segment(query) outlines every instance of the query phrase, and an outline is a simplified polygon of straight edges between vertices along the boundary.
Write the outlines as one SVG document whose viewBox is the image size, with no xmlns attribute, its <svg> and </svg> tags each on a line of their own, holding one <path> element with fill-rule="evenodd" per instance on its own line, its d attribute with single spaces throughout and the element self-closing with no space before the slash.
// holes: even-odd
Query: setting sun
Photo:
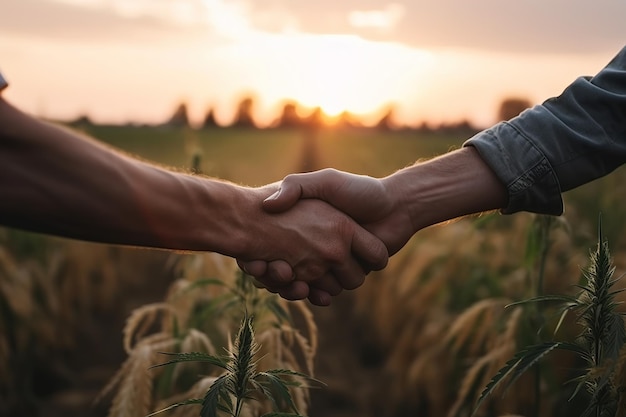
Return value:
<svg viewBox="0 0 626 417">
<path fill-rule="evenodd" d="M 346 111 L 368 118 L 376 115 L 391 103 L 401 101 L 407 94 L 407 89 L 414 84 L 411 80 L 415 80 L 431 71 L 434 58 L 429 52 L 390 43 L 368 41 L 355 36 L 339 35 L 317 35 L 286 34 L 255 41 L 258 47 L 272 52 L 259 59 L 255 75 L 257 82 L 256 90 L 263 99 L 269 101 L 294 100 L 308 108 L 320 107 L 327 116 L 336 116 Z M 283 66 L 277 69 L 276 62 Z"/>
<path fill-rule="evenodd" d="M 325 36 L 310 40 L 309 48 L 302 51 L 301 60 L 307 60 L 309 65 L 306 69 L 306 77 L 309 81 L 302 84 L 297 99 L 307 106 L 319 106 L 328 116 L 335 116 L 344 111 L 359 112 L 366 112 L 375 110 L 383 103 L 368 92 L 373 80 L 370 67 L 366 61 L 367 58 L 372 59 L 372 54 L 367 53 L 368 45 L 358 39 L 338 36 Z M 370 81 L 367 86 L 368 77 Z"/>
</svg>

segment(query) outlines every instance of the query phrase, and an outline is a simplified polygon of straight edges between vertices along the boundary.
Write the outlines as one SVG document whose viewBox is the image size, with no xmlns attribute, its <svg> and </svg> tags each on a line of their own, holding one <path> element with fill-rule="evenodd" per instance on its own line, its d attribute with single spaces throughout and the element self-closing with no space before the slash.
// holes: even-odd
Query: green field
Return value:
<svg viewBox="0 0 626 417">
<path fill-rule="evenodd" d="M 261 130 L 237 128 L 198 130 L 169 128 L 89 126 L 83 130 L 97 138 L 129 153 L 162 164 L 183 169 L 189 169 L 194 153 L 201 152 L 203 172 L 209 175 L 253 185 L 259 185 L 278 180 L 290 173 L 300 171 L 305 153 L 305 144 L 312 135 L 296 129 L 273 129 Z M 393 132 L 383 132 L 372 129 L 366 130 L 338 131 L 329 129 L 317 132 L 314 138 L 317 168 L 331 167 L 374 176 L 383 176 L 414 162 L 417 158 L 425 158 L 440 154 L 451 148 L 460 146 L 465 138 L 436 134 L 420 134 L 413 131 Z"/>
</svg>

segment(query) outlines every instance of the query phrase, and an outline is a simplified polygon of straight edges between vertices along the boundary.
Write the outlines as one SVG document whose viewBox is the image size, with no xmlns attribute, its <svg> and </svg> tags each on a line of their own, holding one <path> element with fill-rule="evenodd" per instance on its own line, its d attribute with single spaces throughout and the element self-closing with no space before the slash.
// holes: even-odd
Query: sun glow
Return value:
<svg viewBox="0 0 626 417">
<path fill-rule="evenodd" d="M 320 107 L 327 116 L 336 116 L 345 111 L 357 114 L 371 114 L 377 112 L 406 94 L 407 74 L 411 78 L 415 78 L 427 71 L 433 60 L 432 55 L 427 52 L 389 43 L 378 43 L 364 40 L 355 36 L 333 35 L 284 35 L 279 39 L 272 39 L 277 55 L 262 57 L 267 61 L 277 63 L 283 66 L 283 76 L 279 78 L 268 75 L 263 78 L 261 95 L 267 98 L 276 100 L 290 98 L 309 108 Z M 268 71 L 276 75 L 276 67 L 272 66 Z M 262 77 L 260 68 L 257 77 Z M 284 67 L 290 68 L 285 73 Z"/>
</svg>

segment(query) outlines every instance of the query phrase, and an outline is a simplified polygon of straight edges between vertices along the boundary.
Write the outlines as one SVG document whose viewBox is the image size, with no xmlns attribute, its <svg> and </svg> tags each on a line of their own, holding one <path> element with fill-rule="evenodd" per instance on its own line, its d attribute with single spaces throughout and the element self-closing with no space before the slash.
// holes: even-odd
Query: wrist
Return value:
<svg viewBox="0 0 626 417">
<path fill-rule="evenodd" d="M 399 171 L 383 180 L 398 205 L 408 211 L 414 233 L 426 227 L 462 216 L 506 207 L 507 193 L 506 189 L 480 157 L 475 149 L 467 147 L 449 153 L 428 161 L 417 164 Z"/>
<path fill-rule="evenodd" d="M 159 246 L 172 249 L 215 252 L 230 256 L 237 256 L 244 253 L 249 242 L 246 238 L 246 230 L 249 226 L 250 220 L 254 218 L 253 205 L 256 201 L 247 188 L 228 182 L 181 174 L 176 174 L 156 169 L 154 187 L 149 187 L 143 192 L 150 192 L 150 197 L 146 196 L 140 201 L 151 201 L 144 208 L 144 216 L 150 223 L 149 228 L 154 234 Z"/>
<path fill-rule="evenodd" d="M 432 205 L 430 201 L 432 197 L 426 192 L 428 189 L 427 181 L 424 177 L 426 173 L 421 164 L 415 164 L 415 165 L 402 169 L 387 177 L 380 179 L 386 189 L 394 208 L 394 212 L 405 217 L 408 221 L 411 235 L 428 226 L 434 224 L 435 220 L 430 220 L 433 216 Z"/>
<path fill-rule="evenodd" d="M 212 245 L 218 249 L 203 249 L 218 252 L 231 257 L 242 259 L 254 259 L 262 250 L 266 243 L 261 238 L 268 235 L 266 230 L 270 223 L 268 215 L 262 208 L 263 200 L 279 189 L 277 185 L 270 185 L 258 188 L 245 187 L 229 183 L 217 183 L 216 187 L 221 188 L 220 192 L 212 195 L 220 195 L 222 199 L 218 202 L 217 211 L 224 213 L 216 223 L 206 223 L 205 232 L 209 240 L 216 240 Z M 215 213 L 217 210 L 209 210 L 207 214 Z"/>
</svg>

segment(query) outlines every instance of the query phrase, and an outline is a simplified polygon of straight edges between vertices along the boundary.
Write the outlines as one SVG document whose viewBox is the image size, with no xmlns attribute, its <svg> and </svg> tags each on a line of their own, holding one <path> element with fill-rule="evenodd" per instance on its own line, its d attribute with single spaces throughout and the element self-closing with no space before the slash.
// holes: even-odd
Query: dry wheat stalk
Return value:
<svg viewBox="0 0 626 417">
<path fill-rule="evenodd" d="M 136 345 L 116 375 L 103 391 L 101 395 L 105 395 L 117 385 L 117 389 L 107 417 L 144 417 L 152 410 L 152 388 L 155 375 L 149 368 L 156 363 L 157 352 L 173 348 L 171 347 L 177 342 L 168 335 L 163 335 L 159 338 L 144 339 Z"/>
<path fill-rule="evenodd" d="M 144 337 L 149 328 L 155 323 L 159 313 L 165 313 L 175 317 L 177 312 L 169 305 L 166 303 L 156 303 L 145 305 L 134 310 L 129 317 L 123 330 L 123 345 L 126 352 L 130 354 L 133 349 L 133 339 L 139 340 Z"/>
<path fill-rule="evenodd" d="M 229 304 L 228 299 L 239 300 L 243 296 L 255 297 L 255 319 L 258 335 L 258 340 L 262 342 L 265 355 L 260 359 L 268 368 L 312 370 L 317 341 L 317 329 L 310 311 L 303 302 L 288 303 L 283 300 L 276 300 L 276 296 L 249 286 L 245 281 L 238 281 L 236 263 L 231 259 L 213 254 L 188 257 L 177 263 L 182 277 L 173 282 L 164 302 L 145 305 L 132 312 L 124 329 L 124 346 L 129 354 L 129 358 L 106 388 L 105 393 L 116 388 L 116 394 L 109 417 L 118 417 L 122 405 L 127 406 L 132 400 L 131 395 L 139 395 L 137 391 L 122 392 L 133 376 L 150 379 L 150 385 L 156 376 L 149 377 L 136 371 L 147 363 L 147 359 L 142 361 L 140 356 L 155 352 L 155 346 L 168 346 L 182 352 L 204 352 L 215 355 L 216 340 L 227 341 L 229 351 L 235 350 L 230 334 L 242 311 L 241 307 L 224 310 L 218 308 L 221 304 L 237 306 L 241 301 Z M 273 302 L 289 318 L 296 314 L 305 327 L 306 337 L 285 322 L 281 322 L 270 307 Z M 261 411 L 269 411 L 273 408 L 266 400 L 242 407 L 240 415 L 258 416 Z M 203 323 L 193 319 L 198 310 L 212 303 L 219 314 L 206 317 L 210 322 Z M 292 399 L 298 409 L 305 410 L 309 404 L 308 390 L 295 390 Z M 158 409 L 170 399 L 176 402 L 182 394 L 176 393 L 166 400 L 159 398 L 158 393 L 150 392 L 150 408 Z M 182 377 L 183 367 L 189 368 L 191 363 L 180 363 L 168 377 L 171 384 L 176 385 Z M 220 375 L 209 375 L 197 382 L 188 393 L 206 388 L 206 382 Z M 146 398 L 134 404 L 135 409 L 145 409 Z M 158 333 L 147 335 L 147 329 L 157 329 Z M 207 328 L 190 327 L 191 323 L 196 323 Z M 220 279 L 221 285 L 216 285 L 215 278 Z M 213 274 L 228 274 L 220 277 Z M 253 291 L 248 296 L 245 291 Z"/>
</svg>

